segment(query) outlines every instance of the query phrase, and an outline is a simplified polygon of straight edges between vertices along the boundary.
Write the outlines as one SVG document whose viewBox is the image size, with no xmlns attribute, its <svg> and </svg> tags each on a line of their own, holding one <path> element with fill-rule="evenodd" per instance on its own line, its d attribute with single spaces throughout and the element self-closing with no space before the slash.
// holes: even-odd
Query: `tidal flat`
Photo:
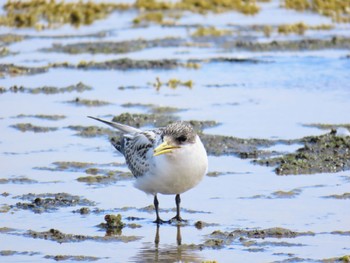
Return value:
<svg viewBox="0 0 350 263">
<path fill-rule="evenodd" d="M 315 0 L 207 1 L 85 1 L 30 0 L 26 1 L 1 1 L 0 24 L 0 262 L 255 262 L 350 262 L 350 113 L 350 15 L 346 0 L 335 1 L 330 5 Z M 188 121 L 200 135 L 209 157 L 209 173 L 198 186 L 182 195 L 181 212 L 187 222 L 156 225 L 153 199 L 133 187 L 134 178 L 126 166 L 123 158 L 108 141 L 121 135 L 86 116 L 94 116 L 123 123 L 142 129 L 161 127 L 178 120 Z M 170 220 L 176 213 L 174 196 L 159 195 L 161 217 Z"/>
</svg>

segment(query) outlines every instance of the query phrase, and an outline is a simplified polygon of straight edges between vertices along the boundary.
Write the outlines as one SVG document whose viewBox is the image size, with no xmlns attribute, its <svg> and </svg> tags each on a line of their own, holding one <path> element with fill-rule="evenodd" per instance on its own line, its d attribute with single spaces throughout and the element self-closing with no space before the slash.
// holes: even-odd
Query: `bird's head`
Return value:
<svg viewBox="0 0 350 263">
<path fill-rule="evenodd" d="M 162 136 L 162 143 L 154 149 L 154 153 L 153 156 L 156 156 L 164 154 L 171 153 L 176 150 L 186 146 L 187 145 L 194 144 L 196 140 L 196 133 L 193 129 L 191 125 L 185 122 L 175 122 L 170 124 L 164 128 Z"/>
</svg>

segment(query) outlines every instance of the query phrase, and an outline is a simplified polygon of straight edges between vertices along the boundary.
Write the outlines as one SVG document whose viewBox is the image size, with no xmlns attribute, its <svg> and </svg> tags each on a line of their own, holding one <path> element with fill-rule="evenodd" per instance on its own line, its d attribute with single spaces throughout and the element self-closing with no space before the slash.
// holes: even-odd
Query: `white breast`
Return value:
<svg viewBox="0 0 350 263">
<path fill-rule="evenodd" d="M 203 178 L 207 171 L 208 163 L 207 155 L 204 147 L 199 137 L 197 136 L 194 144 L 187 144 L 178 149 L 175 150 L 171 153 L 163 154 L 152 158 L 153 160 L 150 167 L 150 172 L 140 177 L 138 177 L 135 183 L 135 187 L 147 193 L 152 194 L 160 193 L 163 194 L 180 194 L 196 186 Z"/>
</svg>

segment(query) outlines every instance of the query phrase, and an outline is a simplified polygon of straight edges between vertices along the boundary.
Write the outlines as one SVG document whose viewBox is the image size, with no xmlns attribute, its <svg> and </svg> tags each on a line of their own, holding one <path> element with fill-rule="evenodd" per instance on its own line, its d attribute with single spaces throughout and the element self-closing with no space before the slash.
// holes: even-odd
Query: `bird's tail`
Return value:
<svg viewBox="0 0 350 263">
<path fill-rule="evenodd" d="M 119 130 L 124 133 L 130 134 L 134 133 L 138 133 L 142 131 L 138 129 L 127 125 L 122 124 L 115 122 L 108 121 L 98 118 L 90 116 L 86 116 L 88 117 L 95 120 L 102 122 L 110 126 Z"/>
</svg>

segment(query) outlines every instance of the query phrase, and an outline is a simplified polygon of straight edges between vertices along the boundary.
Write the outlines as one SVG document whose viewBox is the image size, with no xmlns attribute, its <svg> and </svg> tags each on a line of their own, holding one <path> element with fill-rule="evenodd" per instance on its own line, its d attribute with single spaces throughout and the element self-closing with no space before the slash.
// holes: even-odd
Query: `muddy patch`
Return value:
<svg viewBox="0 0 350 263">
<path fill-rule="evenodd" d="M 184 44 L 184 40 L 178 38 L 174 38 L 168 37 L 170 38 L 148 40 L 140 39 L 132 40 L 128 41 L 114 42 L 86 42 L 73 44 L 63 45 L 58 44 L 54 45 L 50 48 L 43 49 L 43 51 L 50 52 L 60 52 L 72 54 L 88 53 L 97 54 L 101 53 L 106 54 L 114 54 L 127 53 L 142 50 L 147 48 L 164 47 L 178 47 Z"/>
<path fill-rule="evenodd" d="M 17 66 L 13 64 L 0 64 L 0 77 L 3 77 L 8 76 L 13 77 L 21 75 L 32 75 L 37 74 L 44 73 L 48 71 L 48 68 L 44 67 L 31 67 Z"/>
<path fill-rule="evenodd" d="M 215 231 L 208 235 L 204 243 L 200 245 L 200 247 L 213 248 L 219 249 L 220 248 L 224 248 L 232 244 L 240 244 L 246 247 L 259 246 L 257 249 L 260 250 L 264 243 L 257 243 L 256 239 L 275 238 L 279 239 L 282 238 L 294 238 L 300 236 L 311 236 L 316 235 L 312 232 L 298 232 L 283 228 L 277 227 L 272 228 L 264 229 L 251 229 L 253 230 L 245 229 L 238 229 L 231 232 L 223 232 L 220 230 Z M 301 246 L 301 244 L 293 244 L 286 242 L 277 242 L 277 245 L 282 246 Z M 272 244 L 270 242 L 266 243 L 267 247 Z"/>
<path fill-rule="evenodd" d="M 70 3 L 61 2 L 55 0 L 51 1 L 37 1 L 15 2 L 9 1 L 3 6 L 5 13 L 0 16 L 0 24 L 3 26 L 23 28 L 24 27 L 33 27 L 39 30 L 58 27 L 64 24 L 69 24 L 78 27 L 81 25 L 90 25 L 96 20 L 102 19 L 114 11 L 129 8 L 129 5 L 125 4 L 84 2 Z"/>
<path fill-rule="evenodd" d="M 110 184 L 115 183 L 121 180 L 124 180 L 133 178 L 133 175 L 129 172 L 116 171 L 96 169 L 97 168 L 90 168 L 92 169 L 88 169 L 84 172 L 88 173 L 92 173 L 93 174 L 89 176 L 85 176 L 77 178 L 78 183 L 79 182 L 83 182 L 89 184 Z M 100 175 L 103 174 L 104 172 L 104 175 Z"/>
<path fill-rule="evenodd" d="M 22 255 L 31 256 L 38 255 L 41 253 L 37 252 L 29 251 L 25 251 L 19 252 L 21 251 L 5 250 L 1 250 L 0 252 L 0 256 L 11 256 Z"/>
<path fill-rule="evenodd" d="M 34 168 L 40 170 L 57 171 L 82 171 L 87 168 L 92 167 L 96 164 L 92 163 L 83 162 L 69 161 L 56 161 L 58 162 L 53 162 L 52 165 L 54 167 L 36 167 Z"/>
<path fill-rule="evenodd" d="M 274 192 L 269 195 L 256 195 L 249 197 L 241 197 L 241 199 L 288 199 L 295 198 L 299 195 L 300 195 L 302 191 L 299 189 L 293 189 L 289 191 L 287 191 L 279 190 Z"/>
<path fill-rule="evenodd" d="M 19 176 L 21 177 L 5 178 L 0 178 L 0 184 L 28 184 L 37 183 L 37 181 L 23 176 Z"/>
<path fill-rule="evenodd" d="M 43 114 L 31 115 L 24 114 L 20 114 L 14 117 L 17 118 L 35 118 L 47 120 L 56 121 L 61 120 L 66 118 L 66 116 L 64 115 L 47 115 Z"/>
<path fill-rule="evenodd" d="M 111 103 L 104 101 L 100 100 L 96 100 L 84 99 L 78 97 L 73 100 L 68 101 L 66 102 L 77 106 L 98 107 L 103 106 L 109 105 L 111 104 Z"/>
<path fill-rule="evenodd" d="M 56 229 L 49 229 L 51 230 L 40 232 L 29 230 L 25 233 L 23 235 L 27 237 L 42 239 L 53 241 L 60 243 L 80 242 L 89 240 L 102 242 L 105 241 L 113 241 L 130 242 L 135 241 L 140 239 L 140 237 L 134 236 L 113 235 L 99 236 L 76 235 L 74 234 L 66 234 Z"/>
<path fill-rule="evenodd" d="M 56 67 L 70 68 L 87 69 L 96 69 L 96 70 L 100 69 L 107 70 L 105 69 L 112 70 L 110 69 L 119 70 L 145 69 L 174 69 L 179 67 L 182 65 L 179 61 L 172 59 L 150 60 L 135 60 L 127 58 L 122 58 L 124 59 L 119 59 L 101 62 L 87 61 L 82 61 L 77 65 L 66 63 L 56 63 L 49 66 Z"/>
<path fill-rule="evenodd" d="M 306 137 L 300 140 L 304 143 L 304 147 L 300 148 L 294 153 L 287 154 L 281 157 L 263 159 L 253 161 L 256 163 L 269 166 L 278 166 L 275 170 L 276 174 L 281 175 L 302 174 L 325 173 L 333 173 L 350 169 L 350 136 L 338 136 L 334 130 L 329 133 L 324 135 Z"/>
<path fill-rule="evenodd" d="M 13 128 L 14 128 L 22 132 L 26 132 L 43 133 L 50 132 L 58 130 L 58 128 L 56 127 L 47 127 L 34 125 L 30 123 L 19 123 L 17 124 L 9 126 Z"/>
<path fill-rule="evenodd" d="M 120 214 L 116 215 L 107 214 L 104 218 L 105 222 L 98 225 L 98 227 L 104 230 L 105 230 L 107 235 L 119 235 L 122 233 L 122 229 L 127 225 L 123 222 L 122 221 L 122 217 Z"/>
<path fill-rule="evenodd" d="M 342 194 L 335 194 L 327 196 L 324 197 L 326 198 L 338 199 L 341 200 L 350 199 L 350 193 L 344 193 Z"/>
<path fill-rule="evenodd" d="M 242 159 L 251 158 L 256 158 L 259 156 L 270 155 L 273 153 L 266 151 L 258 149 L 264 147 L 268 147 L 273 145 L 277 143 L 270 140 L 260 139 L 243 139 L 229 136 L 215 135 L 201 134 L 200 136 L 203 143 L 206 149 L 208 154 L 216 156 L 223 155 L 236 155 Z"/>
<path fill-rule="evenodd" d="M 72 130 L 76 131 L 76 136 L 80 136 L 86 138 L 91 138 L 101 136 L 111 136 L 115 135 L 116 132 L 108 128 L 102 128 L 98 126 L 89 126 L 73 125 L 69 125 L 71 126 L 67 126 L 67 128 Z"/>
<path fill-rule="evenodd" d="M 270 42 L 264 43 L 248 41 L 243 41 L 241 40 L 232 42 L 232 41 L 225 42 L 222 47 L 229 50 L 233 49 L 255 51 L 310 51 L 315 50 L 338 49 L 350 49 L 350 38 L 342 37 L 334 37 L 330 39 L 307 39 L 283 41 L 278 41 L 274 40 Z"/>
<path fill-rule="evenodd" d="M 29 193 L 31 194 L 25 194 L 21 196 L 17 196 L 13 198 L 27 200 L 30 202 L 19 202 L 11 208 L 18 209 L 22 209 L 31 211 L 35 213 L 51 212 L 63 207 L 86 206 L 94 206 L 95 204 L 94 202 L 84 198 L 78 196 L 72 195 L 65 193 L 59 193 L 55 194 L 51 193 L 41 194 L 35 194 Z"/>
<path fill-rule="evenodd" d="M 150 106 L 150 109 L 153 113 L 148 114 L 144 113 L 123 113 L 114 117 L 113 117 L 112 121 L 122 123 L 133 127 L 140 128 L 145 126 L 158 127 L 164 127 L 173 122 L 179 120 L 178 116 L 171 114 L 166 113 L 173 112 L 177 112 L 177 108 L 160 107 L 156 107 Z M 191 120 L 187 121 L 192 125 L 195 130 L 200 131 L 206 128 L 213 127 L 218 124 L 214 121 L 201 121 Z"/>
<path fill-rule="evenodd" d="M 88 262 L 97 261 L 103 259 L 107 259 L 105 258 L 98 257 L 79 255 L 75 256 L 71 255 L 47 255 L 43 257 L 46 259 L 50 259 L 56 261 L 61 261 L 78 262 Z"/>
<path fill-rule="evenodd" d="M 27 87 L 14 85 L 3 91 L 4 92 L 8 91 L 9 92 L 18 93 L 39 94 L 47 94 L 45 95 L 72 92 L 79 92 L 79 93 L 92 90 L 92 87 L 88 86 L 81 82 L 79 82 L 79 83 L 65 87 L 44 86 L 43 87 L 29 88 Z"/>
</svg>

